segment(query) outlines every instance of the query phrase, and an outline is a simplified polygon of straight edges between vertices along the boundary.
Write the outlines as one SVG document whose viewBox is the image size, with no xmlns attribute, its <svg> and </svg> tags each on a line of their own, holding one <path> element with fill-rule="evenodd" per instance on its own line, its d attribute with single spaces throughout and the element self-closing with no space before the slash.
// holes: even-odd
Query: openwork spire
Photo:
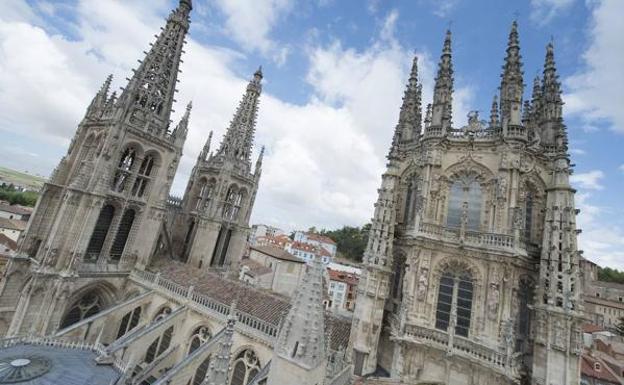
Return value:
<svg viewBox="0 0 624 385">
<path fill-rule="evenodd" d="M 120 97 L 121 106 L 127 111 L 130 123 L 143 127 L 147 125 L 156 125 L 151 130 L 156 133 L 165 133 L 170 121 L 170 117 L 174 100 L 175 88 L 185 41 L 185 37 L 190 25 L 189 15 L 192 8 L 191 0 L 181 0 L 177 9 L 173 10 L 167 19 L 167 23 L 151 48 L 138 68 Z"/>
<path fill-rule="evenodd" d="M 516 20 L 511 25 L 503 70 L 501 75 L 500 98 L 500 102 L 503 124 L 521 125 L 521 113 L 523 89 L 523 78 L 522 65 L 520 51 L 519 38 Z"/>
<path fill-rule="evenodd" d="M 300 366 L 307 369 L 314 369 L 325 363 L 325 336 L 324 311 L 322 303 L 323 297 L 323 266 L 319 258 L 314 257 L 306 267 L 306 271 L 303 275 L 301 282 L 293 296 L 291 308 L 287 315 L 279 333 L 275 349 L 275 353 L 279 358 L 283 358 Z"/>
<path fill-rule="evenodd" d="M 448 130 L 452 124 L 452 102 L 453 84 L 454 80 L 453 75 L 453 71 L 451 45 L 451 31 L 447 30 L 444 42 L 442 54 L 438 66 L 438 70 L 435 82 L 432 111 L 432 120 L 431 127 L 441 127 L 442 131 Z"/>
<path fill-rule="evenodd" d="M 252 150 L 260 94 L 262 90 L 261 82 L 263 77 L 261 66 L 255 73 L 248 85 L 245 94 L 240 102 L 236 112 L 224 137 L 217 154 L 234 159 L 244 161 L 250 164 L 251 148 Z"/>
<path fill-rule="evenodd" d="M 418 57 L 414 56 L 413 62 L 408 82 L 403 99 L 398 122 L 394 132 L 389 158 L 397 158 L 399 155 L 399 149 L 400 143 L 404 141 L 417 140 L 421 132 L 422 126 L 422 113 L 421 109 L 422 91 L 422 85 L 419 84 L 418 77 Z"/>
<path fill-rule="evenodd" d="M 257 176 L 261 173 L 262 165 L 265 152 L 265 146 L 262 146 L 260 153 L 256 162 L 254 175 Z"/>
<path fill-rule="evenodd" d="M 557 152 L 567 152 L 567 137 L 566 128 L 563 122 L 562 113 L 563 102 L 561 96 L 561 85 L 557 74 L 554 56 L 554 47 L 551 41 L 547 46 L 543 74 L 542 85 L 540 97 L 540 116 L 542 143 L 546 145 L 550 148 L 556 148 Z"/>
</svg>

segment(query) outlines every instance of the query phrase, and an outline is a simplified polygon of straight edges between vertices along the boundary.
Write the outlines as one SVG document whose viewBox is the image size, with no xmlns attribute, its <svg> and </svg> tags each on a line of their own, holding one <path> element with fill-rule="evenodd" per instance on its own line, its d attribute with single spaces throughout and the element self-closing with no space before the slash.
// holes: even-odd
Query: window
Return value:
<svg viewBox="0 0 624 385">
<path fill-rule="evenodd" d="M 140 167 L 132 189 L 132 196 L 143 197 L 149 184 L 154 166 L 155 161 L 153 155 L 147 155 L 143 160 Z"/>
<path fill-rule="evenodd" d="M 418 180 L 416 176 L 409 176 L 410 179 L 407 188 L 404 205 L 404 215 L 403 222 L 406 224 L 413 224 L 416 211 L 416 202 L 418 198 Z"/>
<path fill-rule="evenodd" d="M 197 211 L 200 211 L 208 209 L 216 186 L 216 181 L 212 178 L 209 182 L 202 178 L 195 200 L 196 200 L 193 208 Z"/>
<path fill-rule="evenodd" d="M 473 294 L 473 284 L 472 279 L 468 273 L 457 273 L 449 271 L 442 274 L 440 280 L 436 312 L 436 321 L 435 328 L 447 331 L 450 326 L 455 326 L 455 334 L 467 337 L 470 329 Z"/>
<path fill-rule="evenodd" d="M 171 341 L 173 333 L 173 326 L 168 327 L 164 333 L 153 341 L 147 349 L 144 361 L 147 363 L 151 363 L 152 362 L 169 348 Z"/>
<path fill-rule="evenodd" d="M 126 245 L 127 240 L 135 218 L 135 211 L 132 209 L 127 209 L 124 213 L 119 224 L 118 230 L 110 252 L 111 258 L 116 261 L 120 260 Z"/>
<path fill-rule="evenodd" d="M 95 260 L 99 257 L 110 227 L 115 211 L 114 207 L 111 205 L 105 205 L 101 210 L 96 223 L 85 253 L 85 260 Z"/>
<path fill-rule="evenodd" d="M 209 329 L 205 326 L 201 326 L 196 329 L 191 337 L 191 340 L 189 346 L 188 354 L 190 354 L 202 345 L 211 339 L 212 335 Z"/>
<path fill-rule="evenodd" d="M 197 368 L 193 378 L 192 385 L 202 385 L 207 375 L 207 374 L 211 359 L 210 355 L 209 357 L 204 360 Z"/>
<path fill-rule="evenodd" d="M 243 190 L 238 190 L 236 186 L 231 186 L 227 193 L 226 198 L 223 209 L 223 218 L 230 221 L 236 221 L 241 208 L 243 197 Z"/>
<path fill-rule="evenodd" d="M 123 152 L 119 162 L 117 168 L 113 181 L 112 186 L 112 190 L 116 192 L 123 192 L 130 177 L 134 164 L 135 164 L 137 155 L 135 147 L 128 147 Z"/>
<path fill-rule="evenodd" d="M 251 382 L 260 370 L 260 363 L 254 351 L 248 349 L 240 353 L 236 358 L 233 364 L 232 377 L 230 385 L 246 385 Z"/>
<path fill-rule="evenodd" d="M 450 188 L 448 201 L 447 222 L 447 226 L 453 228 L 460 228 L 465 220 L 467 230 L 479 230 L 480 226 L 481 208 L 482 204 L 481 191 L 481 186 L 477 179 L 476 174 L 472 173 L 473 174 L 463 175 L 453 182 Z"/>
<path fill-rule="evenodd" d="M 534 194 L 532 191 L 527 191 L 525 201 L 525 216 L 524 231 L 524 235 L 525 239 L 529 241 L 531 240 L 533 221 Z"/>
<path fill-rule="evenodd" d="M 103 303 L 102 299 L 96 290 L 91 290 L 84 295 L 69 308 L 69 310 L 63 318 L 60 327 L 62 329 L 94 315 L 100 312 L 103 308 Z"/>
<path fill-rule="evenodd" d="M 121 320 L 117 335 L 116 339 L 118 339 L 133 329 L 137 326 L 140 320 L 141 312 L 142 310 L 140 306 L 134 309 L 126 314 Z"/>
</svg>

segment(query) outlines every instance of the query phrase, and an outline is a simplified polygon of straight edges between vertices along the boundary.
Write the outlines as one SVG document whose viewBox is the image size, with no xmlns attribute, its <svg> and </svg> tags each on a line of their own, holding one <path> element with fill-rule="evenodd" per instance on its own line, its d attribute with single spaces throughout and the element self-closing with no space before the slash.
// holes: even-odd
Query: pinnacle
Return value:
<svg viewBox="0 0 624 385">
<path fill-rule="evenodd" d="M 451 55 L 451 37 L 452 35 L 450 29 L 446 31 L 446 33 L 443 50 L 443 55 Z"/>
<path fill-rule="evenodd" d="M 192 4 L 192 0 L 180 0 L 180 5 L 187 5 L 192 11 L 193 7 Z"/>
<path fill-rule="evenodd" d="M 261 64 L 255 73 L 254 72 L 254 77 L 259 77 L 261 80 L 263 77 L 262 67 Z"/>
</svg>

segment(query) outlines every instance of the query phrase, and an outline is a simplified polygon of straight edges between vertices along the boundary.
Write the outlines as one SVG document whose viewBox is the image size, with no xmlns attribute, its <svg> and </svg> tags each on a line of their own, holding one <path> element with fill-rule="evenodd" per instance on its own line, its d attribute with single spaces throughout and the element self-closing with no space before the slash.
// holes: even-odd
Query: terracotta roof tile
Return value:
<svg viewBox="0 0 624 385">
<path fill-rule="evenodd" d="M 194 290 L 224 304 L 229 304 L 236 300 L 238 309 L 274 325 L 279 325 L 282 318 L 289 310 L 291 306 L 287 298 L 265 290 L 254 288 L 242 282 L 224 278 L 218 274 L 204 270 L 200 270 L 186 264 L 163 257 L 152 264 L 151 269 L 156 272 L 160 272 L 161 276 L 184 286 L 194 286 Z M 350 334 L 351 322 L 338 317 L 329 313 L 324 313 L 327 327 L 331 327 L 331 345 L 333 350 L 346 349 Z"/>
<path fill-rule="evenodd" d="M 620 382 L 616 376 L 612 373 L 610 368 L 601 360 L 588 354 L 583 354 L 581 361 L 581 373 L 588 377 L 602 380 L 607 381 L 611 384 L 620 384 Z"/>
<path fill-rule="evenodd" d="M 296 257 L 285 250 L 272 246 L 268 245 L 266 246 L 251 246 L 251 249 L 255 250 L 262 253 L 278 259 L 294 262 L 301 263 L 305 262 L 301 259 Z"/>
<path fill-rule="evenodd" d="M 4 245 L 5 246 L 11 250 L 16 250 L 17 248 L 17 242 L 13 240 L 4 234 L 0 234 L 0 245 Z"/>
<path fill-rule="evenodd" d="M 0 211 L 23 215 L 31 214 L 33 210 L 32 208 L 22 206 L 18 205 L 10 205 L 2 203 L 0 203 Z"/>
<path fill-rule="evenodd" d="M 0 217 L 0 228 L 4 228 L 14 230 L 23 231 L 26 229 L 27 223 L 26 221 L 11 219 Z"/>
</svg>

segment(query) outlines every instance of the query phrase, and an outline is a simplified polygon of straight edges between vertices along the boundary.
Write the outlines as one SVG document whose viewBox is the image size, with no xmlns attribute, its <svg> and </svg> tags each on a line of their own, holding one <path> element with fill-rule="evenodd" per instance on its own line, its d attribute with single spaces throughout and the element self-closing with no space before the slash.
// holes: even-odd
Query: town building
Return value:
<svg viewBox="0 0 624 385">
<path fill-rule="evenodd" d="M 294 234 L 294 241 L 299 242 L 306 244 L 312 245 L 325 250 L 329 253 L 331 257 L 335 257 L 337 250 L 337 246 L 335 242 L 330 238 L 326 236 L 311 232 L 296 231 Z"/>
<path fill-rule="evenodd" d="M 0 235 L 3 235 L 16 242 L 17 242 L 21 235 L 26 229 L 28 222 L 18 219 L 8 219 L 0 216 Z"/>
<path fill-rule="evenodd" d="M 239 278 L 259 288 L 268 289 L 274 292 L 288 296 L 292 296 L 301 281 L 305 268 L 305 261 L 294 256 L 285 250 L 272 246 L 251 246 L 249 257 L 241 261 L 241 270 Z"/>
<path fill-rule="evenodd" d="M 267 237 L 272 238 L 285 234 L 283 230 L 279 228 L 273 226 L 262 224 L 254 224 L 251 229 L 251 233 L 249 241 L 250 245 L 256 245 L 256 239 L 261 238 Z"/>
<path fill-rule="evenodd" d="M 4 203 L 0 203 L 0 218 L 13 219 L 24 221 L 28 221 L 32 213 L 32 208 L 18 205 L 11 205 Z"/>
<path fill-rule="evenodd" d="M 357 294 L 357 288 L 359 281 L 359 277 L 358 275 L 328 268 L 329 284 L 328 288 L 329 302 L 327 303 L 327 307 L 332 310 L 352 312 L 354 308 Z"/>
<path fill-rule="evenodd" d="M 598 278 L 598 265 L 584 258 L 580 262 L 582 274 L 584 307 L 586 316 L 592 323 L 606 328 L 612 330 L 619 324 L 624 315 L 624 284 L 600 281 Z"/>
</svg>

